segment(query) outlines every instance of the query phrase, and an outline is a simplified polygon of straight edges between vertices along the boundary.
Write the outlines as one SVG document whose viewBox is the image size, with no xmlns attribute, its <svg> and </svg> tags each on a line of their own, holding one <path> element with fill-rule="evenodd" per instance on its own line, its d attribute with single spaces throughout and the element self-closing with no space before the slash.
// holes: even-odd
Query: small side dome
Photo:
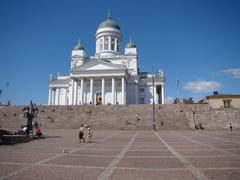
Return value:
<svg viewBox="0 0 240 180">
<path fill-rule="evenodd" d="M 107 20 L 103 21 L 98 27 L 98 29 L 105 27 L 109 27 L 114 28 L 120 30 L 120 27 L 115 21 L 111 20 L 111 14 L 109 10 L 108 15 L 108 16 Z"/>
<path fill-rule="evenodd" d="M 77 44 L 74 48 L 74 50 L 84 50 L 84 48 L 80 43 L 80 39 L 79 39 Z"/>
<path fill-rule="evenodd" d="M 128 42 L 125 48 L 136 48 L 136 46 L 134 42 L 132 42 L 131 37 L 129 43 Z"/>
</svg>

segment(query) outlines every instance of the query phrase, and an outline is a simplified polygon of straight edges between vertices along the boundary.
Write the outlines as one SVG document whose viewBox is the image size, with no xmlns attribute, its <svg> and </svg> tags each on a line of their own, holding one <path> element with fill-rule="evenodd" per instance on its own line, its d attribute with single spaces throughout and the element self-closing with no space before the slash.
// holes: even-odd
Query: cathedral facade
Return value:
<svg viewBox="0 0 240 180">
<path fill-rule="evenodd" d="M 119 105 L 132 104 L 152 104 L 153 102 L 157 104 L 164 104 L 164 87 L 165 79 L 164 74 L 161 70 L 157 74 L 142 72 L 141 73 L 138 67 L 138 57 L 136 45 L 130 40 L 128 44 L 125 47 L 124 55 L 120 53 L 120 44 L 122 39 L 122 35 L 120 27 L 116 22 L 111 19 L 111 15 L 109 12 L 107 19 L 99 25 L 95 35 L 96 39 L 96 52 L 94 56 L 88 57 L 86 55 L 84 47 L 80 43 L 80 39 L 72 51 L 70 70 L 69 75 L 65 76 L 59 75 L 54 79 L 50 75 L 48 105 L 82 105 L 86 104 L 99 105 L 121 104 Z"/>
</svg>

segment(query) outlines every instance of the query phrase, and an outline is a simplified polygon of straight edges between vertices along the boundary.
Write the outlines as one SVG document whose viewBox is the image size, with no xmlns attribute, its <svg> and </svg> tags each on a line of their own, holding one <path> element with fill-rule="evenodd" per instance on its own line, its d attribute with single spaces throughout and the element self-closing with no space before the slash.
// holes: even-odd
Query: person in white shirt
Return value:
<svg viewBox="0 0 240 180">
<path fill-rule="evenodd" d="M 27 132 L 27 127 L 25 125 L 22 130 L 25 135 Z"/>
</svg>

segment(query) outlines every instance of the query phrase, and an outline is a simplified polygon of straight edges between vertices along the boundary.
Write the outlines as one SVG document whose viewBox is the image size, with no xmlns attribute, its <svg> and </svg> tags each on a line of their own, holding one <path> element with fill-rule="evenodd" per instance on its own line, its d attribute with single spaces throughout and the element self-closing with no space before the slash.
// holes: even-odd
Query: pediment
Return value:
<svg viewBox="0 0 240 180">
<path fill-rule="evenodd" d="M 99 71 L 116 70 L 122 70 L 125 68 L 120 65 L 117 65 L 106 61 L 100 60 L 92 60 L 88 62 L 81 65 L 81 66 L 74 68 L 74 71 Z"/>
<path fill-rule="evenodd" d="M 101 64 L 97 64 L 92 66 L 91 66 L 85 69 L 86 70 L 107 70 L 112 69 L 110 70 L 115 69 L 117 69 L 109 65 Z"/>
</svg>

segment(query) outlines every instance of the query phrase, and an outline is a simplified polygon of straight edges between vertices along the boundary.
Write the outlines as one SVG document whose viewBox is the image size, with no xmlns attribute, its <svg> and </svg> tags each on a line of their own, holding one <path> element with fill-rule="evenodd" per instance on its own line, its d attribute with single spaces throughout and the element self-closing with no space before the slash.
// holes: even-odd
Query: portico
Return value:
<svg viewBox="0 0 240 180">
<path fill-rule="evenodd" d="M 73 78 L 71 83 L 69 83 L 74 85 L 70 87 L 69 92 L 74 92 L 68 94 L 70 95 L 68 100 L 70 103 L 70 105 L 72 101 L 74 105 L 81 105 L 88 104 L 97 105 L 118 104 L 125 104 L 126 102 L 126 81 L 124 76 L 106 77 L 83 77 Z M 50 93 L 50 100 L 52 95 L 51 93 Z M 56 97 L 55 93 L 53 96 Z"/>
</svg>

